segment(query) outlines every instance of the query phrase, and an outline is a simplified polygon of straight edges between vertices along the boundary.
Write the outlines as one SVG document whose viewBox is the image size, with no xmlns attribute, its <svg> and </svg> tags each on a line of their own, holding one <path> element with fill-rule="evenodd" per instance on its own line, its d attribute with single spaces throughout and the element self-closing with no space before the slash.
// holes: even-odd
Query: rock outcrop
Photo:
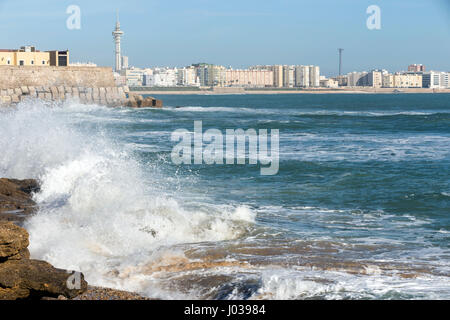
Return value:
<svg viewBox="0 0 450 320">
<path fill-rule="evenodd" d="M 29 235 L 26 230 L 13 223 L 21 223 L 26 216 L 34 211 L 36 205 L 32 198 L 32 193 L 39 191 L 39 183 L 35 180 L 0 179 L 0 300 L 33 299 L 39 299 L 43 297 L 56 297 L 63 296 L 67 298 L 73 298 L 86 291 L 87 285 L 82 274 L 70 272 L 55 268 L 47 262 L 35 260 L 30 260 L 29 245 Z"/>
<path fill-rule="evenodd" d="M 152 97 L 145 97 L 145 98 L 141 95 L 130 93 L 127 105 L 128 107 L 137 108 L 146 108 L 150 107 L 157 108 L 162 108 L 163 106 L 162 100 L 159 100 Z"/>
<path fill-rule="evenodd" d="M 71 272 L 64 270 L 55 268 L 47 262 L 36 260 L 30 260 L 28 250 L 29 238 L 26 230 L 13 224 L 12 222 L 0 221 L 0 300 L 35 299 L 40 299 L 44 297 L 51 297 L 56 298 L 62 296 L 69 298 L 73 298 L 81 294 L 87 290 L 87 283 L 81 273 Z"/>
<path fill-rule="evenodd" d="M 21 222 L 24 218 L 35 210 L 36 206 L 35 202 L 32 199 L 32 193 L 39 191 L 39 185 L 37 181 L 32 179 L 24 180 L 6 179 L 2 178 L 0 181 L 0 221 L 5 221 Z"/>
</svg>

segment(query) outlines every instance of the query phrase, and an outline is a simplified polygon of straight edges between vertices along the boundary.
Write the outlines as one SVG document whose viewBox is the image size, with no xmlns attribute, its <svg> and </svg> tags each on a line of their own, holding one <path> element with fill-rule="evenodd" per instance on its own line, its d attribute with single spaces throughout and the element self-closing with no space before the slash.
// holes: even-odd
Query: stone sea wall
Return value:
<svg viewBox="0 0 450 320">
<path fill-rule="evenodd" d="M 56 86 L 40 86 L 36 87 L 32 86 L 21 86 L 21 87 L 6 89 L 0 89 L 0 105 L 7 106 L 14 104 L 30 99 L 36 98 L 45 101 L 52 101 L 56 102 L 73 99 L 74 100 L 86 104 L 95 104 L 111 106 L 124 106 L 128 104 L 128 99 L 127 95 L 129 91 L 127 87 L 84 87 Z"/>
<path fill-rule="evenodd" d="M 116 87 L 112 69 L 108 67 L 61 67 L 43 66 L 0 66 L 0 89 L 17 88 L 25 86 L 39 87 L 40 86 L 57 87 L 61 86 L 72 87 L 106 87 Z"/>
<path fill-rule="evenodd" d="M 38 99 L 51 102 L 61 102 L 67 100 L 71 100 L 78 101 L 84 104 L 95 104 L 114 107 L 125 106 L 137 108 L 148 107 L 162 108 L 162 101 L 149 97 L 145 98 L 135 93 L 130 93 L 128 86 L 120 87 L 116 86 L 112 70 L 111 68 L 103 67 L 34 67 L 0 66 L 0 107 L 15 105 L 23 101 L 31 99 Z"/>
</svg>

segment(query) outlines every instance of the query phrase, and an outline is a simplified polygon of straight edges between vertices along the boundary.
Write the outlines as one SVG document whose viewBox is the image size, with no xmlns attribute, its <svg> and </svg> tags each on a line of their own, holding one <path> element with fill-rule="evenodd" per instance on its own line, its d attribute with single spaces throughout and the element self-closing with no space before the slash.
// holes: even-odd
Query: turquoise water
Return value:
<svg viewBox="0 0 450 320">
<path fill-rule="evenodd" d="M 165 109 L 118 109 L 72 104 L 48 111 L 40 106 L 24 106 L 12 114 L 0 114 L 0 122 L 13 119 L 32 129 L 35 136 L 23 136 L 23 130 L 10 127 L 8 133 L 15 132 L 14 145 L 0 138 L 0 145 L 26 154 L 27 165 L 14 163 L 12 155 L 0 156 L 1 174 L 21 178 L 33 174 L 44 182 L 43 192 L 35 197 L 42 209 L 29 223 L 33 255 L 47 260 L 60 267 L 81 269 L 91 284 L 112 286 L 162 298 L 235 299 L 395 299 L 450 298 L 450 94 L 376 94 L 290 95 L 162 95 Z M 173 131 L 182 128 L 192 131 L 197 120 L 203 121 L 203 129 L 280 129 L 279 174 L 272 176 L 261 176 L 259 165 L 173 165 L 170 155 L 174 144 L 170 138 Z M 41 236 L 43 230 L 55 230 L 51 235 Z M 63 249 L 71 246 L 71 255 Z"/>
</svg>

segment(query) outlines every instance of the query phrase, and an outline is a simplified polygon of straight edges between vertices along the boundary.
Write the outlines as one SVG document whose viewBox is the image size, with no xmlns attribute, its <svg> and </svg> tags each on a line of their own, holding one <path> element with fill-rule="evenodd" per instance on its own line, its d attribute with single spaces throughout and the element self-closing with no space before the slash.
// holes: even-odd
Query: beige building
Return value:
<svg viewBox="0 0 450 320">
<path fill-rule="evenodd" d="M 296 66 L 295 69 L 295 86 L 298 87 L 305 87 L 305 88 L 310 86 L 310 70 L 309 66 Z"/>
<path fill-rule="evenodd" d="M 383 87 L 390 88 L 421 88 L 422 86 L 422 75 L 418 74 L 387 74 L 383 76 L 382 85 Z"/>
<path fill-rule="evenodd" d="M 383 75 L 382 71 L 377 70 L 373 70 L 367 74 L 367 78 L 366 85 L 370 87 L 379 88 L 381 88 L 383 83 Z"/>
<path fill-rule="evenodd" d="M 283 87 L 283 66 L 281 65 L 275 65 L 271 67 L 273 72 L 273 86 L 279 88 Z"/>
<path fill-rule="evenodd" d="M 321 87 L 330 88 L 338 88 L 339 86 L 339 82 L 337 80 L 330 78 L 326 79 L 321 79 L 320 81 L 320 85 Z"/>
<path fill-rule="evenodd" d="M 309 66 L 309 83 L 310 87 L 319 87 L 320 85 L 320 67 L 318 66 Z"/>
<path fill-rule="evenodd" d="M 295 68 L 294 66 L 286 65 L 284 66 L 283 67 L 283 87 L 287 88 L 291 88 L 295 86 Z"/>
<path fill-rule="evenodd" d="M 231 87 L 235 86 L 242 87 L 269 87 L 273 86 L 274 76 L 273 71 L 269 70 L 258 69 L 246 70 L 235 70 L 229 69 L 225 71 L 225 86 L 229 86 Z"/>
<path fill-rule="evenodd" d="M 38 50 L 32 46 L 24 46 L 17 50 L 13 49 L 0 49 L 0 65 L 13 66 L 69 66 L 69 51 L 52 51 L 42 52 Z"/>
</svg>

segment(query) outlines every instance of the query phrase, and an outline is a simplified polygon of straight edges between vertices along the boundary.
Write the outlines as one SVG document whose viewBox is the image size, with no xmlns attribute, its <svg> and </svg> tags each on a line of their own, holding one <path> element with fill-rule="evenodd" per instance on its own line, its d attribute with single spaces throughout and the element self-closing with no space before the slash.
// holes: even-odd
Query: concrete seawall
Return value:
<svg viewBox="0 0 450 320">
<path fill-rule="evenodd" d="M 137 108 L 144 107 L 153 107 L 162 108 L 162 102 L 151 97 L 143 98 L 140 94 L 130 92 L 127 86 L 121 87 L 116 86 L 112 69 L 107 67 L 34 67 L 0 66 L 0 106 L 8 106 L 15 105 L 23 101 L 33 99 L 39 99 L 44 101 L 61 102 L 67 100 L 73 100 L 78 101 L 84 104 L 95 104 L 114 107 L 125 106 Z"/>
</svg>

